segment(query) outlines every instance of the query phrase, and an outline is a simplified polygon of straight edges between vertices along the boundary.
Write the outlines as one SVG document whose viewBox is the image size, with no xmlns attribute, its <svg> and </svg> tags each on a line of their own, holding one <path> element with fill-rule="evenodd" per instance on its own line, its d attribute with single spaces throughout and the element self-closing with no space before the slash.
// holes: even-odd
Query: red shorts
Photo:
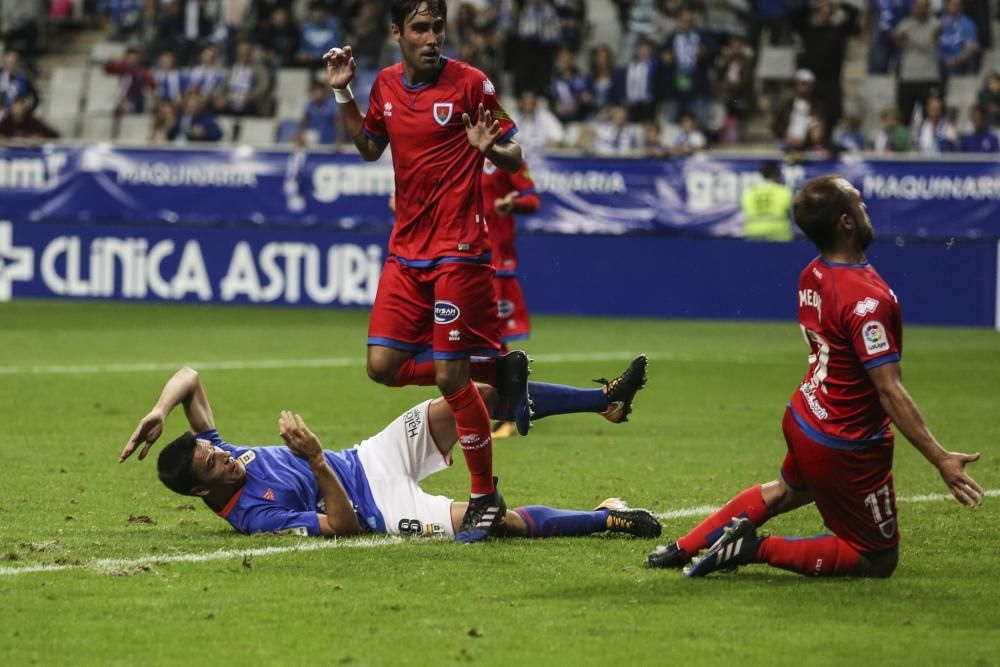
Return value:
<svg viewBox="0 0 1000 667">
<path fill-rule="evenodd" d="M 467 359 L 471 356 L 497 356 L 500 348 L 499 324 L 493 285 L 494 268 L 488 264 L 454 262 L 427 268 L 407 267 L 391 256 L 384 265 L 370 319 L 367 345 L 379 345 L 412 352 L 417 354 L 433 349 L 433 359 Z"/>
<path fill-rule="evenodd" d="M 841 443 L 821 444 L 805 433 L 789 407 L 781 425 L 789 449 L 780 471 L 787 484 L 796 489 L 810 491 L 826 526 L 836 535 L 847 542 L 859 553 L 872 555 L 896 549 L 899 540 L 892 472 L 893 438 L 891 432 L 881 441 L 861 447 L 848 449 Z"/>
<path fill-rule="evenodd" d="M 516 276 L 497 276 L 493 282 L 495 290 L 499 316 L 501 340 L 505 344 L 511 341 L 528 339 L 530 332 L 530 319 L 520 284 Z"/>
</svg>

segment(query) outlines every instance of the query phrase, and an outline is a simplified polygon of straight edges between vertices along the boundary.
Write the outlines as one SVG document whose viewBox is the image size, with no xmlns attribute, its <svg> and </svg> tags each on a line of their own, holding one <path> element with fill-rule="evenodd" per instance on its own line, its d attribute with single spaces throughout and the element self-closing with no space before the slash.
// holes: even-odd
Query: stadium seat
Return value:
<svg viewBox="0 0 1000 667">
<path fill-rule="evenodd" d="M 84 117 L 81 138 L 90 141 L 109 141 L 112 139 L 113 127 L 113 118 L 109 115 L 88 115 Z"/>
<path fill-rule="evenodd" d="M 295 102 L 300 114 L 302 108 L 309 95 L 310 75 L 308 70 L 284 68 L 278 71 L 275 86 L 275 94 L 279 100 L 283 101 Z"/>
<path fill-rule="evenodd" d="M 994 48 L 983 53 L 981 72 L 984 76 L 994 71 L 1000 72 L 1000 48 Z"/>
<path fill-rule="evenodd" d="M 136 144 L 145 144 L 149 142 L 152 126 L 152 115 L 148 114 L 131 114 L 121 117 L 119 127 L 118 140 L 123 143 Z"/>
<path fill-rule="evenodd" d="M 222 130 L 223 134 L 222 139 L 217 143 L 222 144 L 229 144 L 232 142 L 235 123 L 234 119 L 232 117 L 224 116 L 218 116 L 217 120 Z"/>
<path fill-rule="evenodd" d="M 48 99 L 46 110 L 49 117 L 76 117 L 80 109 L 80 102 L 83 94 L 85 79 L 85 69 L 81 67 L 56 67 L 53 71 L 46 98 Z"/>
<path fill-rule="evenodd" d="M 276 124 L 273 119 L 259 118 L 243 118 L 240 123 L 239 143 L 257 147 L 272 146 L 275 144 L 276 131 Z"/>
<path fill-rule="evenodd" d="M 77 126 L 79 117 L 78 114 L 70 115 L 63 115 L 43 114 L 43 118 L 45 122 L 58 132 L 61 138 L 66 139 L 75 138 L 77 133 Z"/>
<path fill-rule="evenodd" d="M 114 112 L 118 97 L 119 84 L 118 77 L 106 74 L 99 68 L 90 68 L 86 90 L 85 115 L 89 117 L 98 114 L 110 114 Z"/>
<path fill-rule="evenodd" d="M 783 47 L 765 46 L 761 50 L 756 69 L 756 78 L 761 81 L 789 81 L 793 79 L 796 66 L 796 50 L 791 47 Z"/>
<path fill-rule="evenodd" d="M 106 62 L 120 58 L 124 55 L 126 48 L 126 44 L 105 41 L 94 43 L 91 50 L 90 59 L 92 63 L 102 65 Z"/>
<path fill-rule="evenodd" d="M 303 114 L 303 109 L 306 103 L 305 101 L 287 99 L 279 97 L 278 102 L 277 117 L 283 119 L 293 119 L 297 120 L 301 118 Z"/>
<path fill-rule="evenodd" d="M 278 121 L 277 134 L 275 142 L 279 144 L 287 144 L 292 143 L 299 127 L 299 121 L 292 119 L 282 119 Z"/>
<path fill-rule="evenodd" d="M 862 117 L 862 129 L 865 136 L 871 138 L 876 135 L 881 126 L 881 112 L 887 108 L 895 108 L 897 85 L 896 78 L 892 76 L 868 75 L 861 83 L 858 91 L 859 103 L 857 113 Z"/>
<path fill-rule="evenodd" d="M 959 110 L 959 116 L 964 117 L 967 110 L 976 100 L 982 82 L 978 76 L 974 75 L 972 76 L 957 76 L 949 78 L 947 85 L 947 90 L 945 102 L 948 108 Z"/>
</svg>

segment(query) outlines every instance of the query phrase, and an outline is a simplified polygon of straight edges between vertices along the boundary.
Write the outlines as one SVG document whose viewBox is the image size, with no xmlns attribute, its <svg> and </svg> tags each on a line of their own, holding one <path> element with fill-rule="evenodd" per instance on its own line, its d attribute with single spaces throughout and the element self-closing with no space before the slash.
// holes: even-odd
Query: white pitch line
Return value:
<svg viewBox="0 0 1000 667">
<path fill-rule="evenodd" d="M 341 548 L 368 548 L 397 545 L 403 543 L 404 539 L 398 536 L 384 535 L 353 540 L 314 540 L 290 546 L 273 546 L 244 549 L 221 550 L 207 553 L 191 554 L 150 555 L 132 559 L 116 559 L 110 558 L 96 559 L 77 565 L 66 564 L 48 565 L 34 565 L 22 567 L 0 567 L 0 576 L 74 569 L 92 569 L 98 571 L 105 571 L 115 568 L 125 568 L 156 564 L 182 562 L 204 562 L 250 556 L 255 557 Z"/>
<path fill-rule="evenodd" d="M 342 548 L 374 548 L 399 545 L 417 541 L 429 541 L 424 538 L 413 540 L 391 535 L 383 535 L 349 540 L 313 540 L 289 546 L 273 546 L 244 549 L 221 550 L 212 552 L 164 555 L 151 555 L 130 559 L 115 559 L 109 558 L 95 559 L 79 564 L 41 564 L 16 567 L 0 567 L 0 576 L 11 576 L 42 572 L 52 572 L 70 570 L 89 570 L 106 573 L 110 570 L 168 563 L 197 563 L 245 557 L 254 557 Z M 708 515 L 720 508 L 714 505 L 703 505 L 671 510 L 655 514 L 662 520 Z M 952 500 L 952 496 L 945 494 L 924 494 L 897 497 L 898 503 L 925 503 Z M 984 491 L 984 496 L 993 497 L 1000 496 L 1000 488 Z"/>
</svg>

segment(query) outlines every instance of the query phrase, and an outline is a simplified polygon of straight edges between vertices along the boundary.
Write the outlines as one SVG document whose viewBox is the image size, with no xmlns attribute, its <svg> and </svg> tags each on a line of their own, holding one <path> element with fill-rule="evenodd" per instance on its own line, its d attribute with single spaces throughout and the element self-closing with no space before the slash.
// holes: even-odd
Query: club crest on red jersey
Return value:
<svg viewBox="0 0 1000 667">
<path fill-rule="evenodd" d="M 484 162 L 483 170 L 485 174 L 490 175 L 496 172 L 497 166 L 488 159 L 487 158 Z"/>
<path fill-rule="evenodd" d="M 435 121 L 441 126 L 445 126 L 450 120 L 453 114 L 453 103 L 449 102 L 439 102 L 433 104 L 433 113 Z"/>
</svg>

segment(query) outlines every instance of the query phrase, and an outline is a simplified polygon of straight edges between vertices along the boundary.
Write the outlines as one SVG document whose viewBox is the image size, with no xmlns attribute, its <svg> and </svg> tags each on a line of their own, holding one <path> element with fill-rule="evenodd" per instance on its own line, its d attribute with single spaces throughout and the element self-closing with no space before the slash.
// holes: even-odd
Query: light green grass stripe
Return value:
<svg viewBox="0 0 1000 667">
<path fill-rule="evenodd" d="M 147 565 L 169 563 L 196 563 L 244 557 L 255 557 L 340 548 L 375 548 L 393 546 L 415 541 L 397 536 L 376 536 L 349 540 L 312 540 L 289 546 L 274 546 L 245 549 L 234 549 L 203 553 L 145 556 L 132 559 L 97 559 L 78 565 L 63 564 L 59 565 L 42 564 L 19 567 L 0 567 L 0 576 L 7 576 L 43 572 L 53 572 L 67 570 L 91 570 L 104 574 L 113 574 L 119 570 Z M 671 510 L 655 514 L 659 519 L 671 519 L 706 515 L 718 509 L 718 506 L 703 505 L 694 507 Z M 897 503 L 920 503 L 939 502 L 953 499 L 949 494 L 923 494 L 919 495 L 897 497 Z M 984 491 L 984 496 L 1000 496 L 1000 488 Z M 427 542 L 427 538 L 421 538 L 420 542 Z"/>
<path fill-rule="evenodd" d="M 363 357 L 342 357 L 336 358 L 240 360 L 224 361 L 129 363 L 62 365 L 0 366 L 0 375 L 37 374 L 86 374 L 152 372 L 168 372 L 186 364 L 199 370 L 245 370 L 311 368 L 326 368 L 356 366 L 364 366 L 366 362 Z M 575 354 L 545 354 L 535 355 L 535 360 L 546 363 L 566 363 L 600 361 L 630 361 L 636 354 L 619 352 L 598 352 Z M 665 360 L 682 360 L 679 356 L 669 353 L 656 353 L 650 356 Z"/>
</svg>

